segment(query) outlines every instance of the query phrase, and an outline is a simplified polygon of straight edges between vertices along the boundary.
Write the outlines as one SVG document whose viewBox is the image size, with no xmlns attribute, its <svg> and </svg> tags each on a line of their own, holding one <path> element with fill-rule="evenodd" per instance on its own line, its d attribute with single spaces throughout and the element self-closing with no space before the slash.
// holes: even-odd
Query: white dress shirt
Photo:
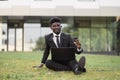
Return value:
<svg viewBox="0 0 120 80">
<path fill-rule="evenodd" d="M 53 33 L 53 40 L 57 47 L 58 47 L 57 42 L 57 37 L 55 36 L 59 36 L 59 41 L 60 43 L 60 39 L 61 33 L 57 35 L 58 34 Z"/>
</svg>

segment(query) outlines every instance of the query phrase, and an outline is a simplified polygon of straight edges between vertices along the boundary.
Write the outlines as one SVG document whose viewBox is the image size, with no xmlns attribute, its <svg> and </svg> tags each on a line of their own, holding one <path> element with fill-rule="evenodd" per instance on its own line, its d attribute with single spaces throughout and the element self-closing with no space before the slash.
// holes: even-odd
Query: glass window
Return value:
<svg viewBox="0 0 120 80">
<path fill-rule="evenodd" d="M 107 32 L 108 36 L 108 50 L 111 51 L 115 51 L 117 47 L 116 44 L 117 46 L 116 40 L 117 42 L 117 35 L 116 37 L 117 32 L 116 34 L 117 30 L 117 26 L 115 20 L 114 21 L 114 22 L 109 19 L 107 28 L 108 28 Z"/>
<path fill-rule="evenodd" d="M 115 19 L 114 18 L 100 17 L 90 17 L 92 18 L 84 17 L 77 17 L 79 18 L 75 18 L 75 24 L 76 26 L 79 30 L 79 34 L 78 36 L 84 50 L 84 51 L 91 52 L 99 52 L 112 51 L 116 49 L 116 31 L 115 22 L 114 24 Z M 81 21 L 82 24 L 80 24 Z M 79 22 L 80 25 L 78 25 Z"/>
<path fill-rule="evenodd" d="M 79 34 L 78 37 L 81 43 L 82 47 L 84 51 L 90 52 L 90 28 L 79 28 L 78 32 L 79 30 Z"/>
<path fill-rule="evenodd" d="M 38 39 L 41 35 L 41 28 L 39 23 L 25 23 L 24 26 L 24 51 L 32 51 L 33 48 L 35 48 L 36 40 L 38 40 Z"/>
<path fill-rule="evenodd" d="M 9 29 L 9 38 L 8 36 L 9 40 L 8 44 L 9 48 L 8 51 L 14 51 L 15 49 L 15 29 L 11 28 L 13 29 Z"/>
<path fill-rule="evenodd" d="M 22 32 L 22 28 L 17 28 L 16 31 L 16 50 L 18 51 L 22 51 L 22 39 L 23 37 Z"/>
<path fill-rule="evenodd" d="M 50 26 L 49 21 L 50 18 L 48 17 L 41 17 L 41 27 L 49 27 Z"/>
<path fill-rule="evenodd" d="M 95 17 L 93 18 L 91 18 L 91 27 L 106 27 L 106 18 L 105 18 L 101 17 L 103 18 L 99 17 L 97 18 Z"/>
<path fill-rule="evenodd" d="M 98 51 L 99 52 L 103 51 L 107 51 L 107 37 L 106 28 L 91 28 L 91 51 L 94 52 Z"/>
<path fill-rule="evenodd" d="M 75 27 L 83 28 L 87 28 L 91 27 L 90 22 L 90 18 L 88 17 L 75 17 L 75 22 L 74 20 Z"/>
</svg>

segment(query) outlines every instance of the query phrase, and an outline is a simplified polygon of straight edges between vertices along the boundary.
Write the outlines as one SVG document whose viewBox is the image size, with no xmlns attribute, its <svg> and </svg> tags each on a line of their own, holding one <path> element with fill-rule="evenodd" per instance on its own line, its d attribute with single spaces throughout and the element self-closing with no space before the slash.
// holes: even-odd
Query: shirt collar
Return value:
<svg viewBox="0 0 120 80">
<path fill-rule="evenodd" d="M 58 35 L 53 32 L 53 36 L 55 37 L 56 35 L 59 36 L 61 35 L 61 31 Z"/>
</svg>

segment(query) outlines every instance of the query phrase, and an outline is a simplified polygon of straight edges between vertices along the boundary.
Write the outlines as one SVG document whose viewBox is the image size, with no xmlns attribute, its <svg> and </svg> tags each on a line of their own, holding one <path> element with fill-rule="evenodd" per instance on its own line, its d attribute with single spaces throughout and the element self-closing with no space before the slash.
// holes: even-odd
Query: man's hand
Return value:
<svg viewBox="0 0 120 80">
<path fill-rule="evenodd" d="M 33 68 L 41 68 L 45 65 L 42 63 L 38 66 L 33 66 Z"/>
<path fill-rule="evenodd" d="M 74 42 L 74 43 L 77 47 L 79 50 L 81 47 L 81 45 L 78 39 L 77 38 Z"/>
<path fill-rule="evenodd" d="M 44 65 L 42 62 L 39 66 L 39 68 L 43 67 Z"/>
</svg>

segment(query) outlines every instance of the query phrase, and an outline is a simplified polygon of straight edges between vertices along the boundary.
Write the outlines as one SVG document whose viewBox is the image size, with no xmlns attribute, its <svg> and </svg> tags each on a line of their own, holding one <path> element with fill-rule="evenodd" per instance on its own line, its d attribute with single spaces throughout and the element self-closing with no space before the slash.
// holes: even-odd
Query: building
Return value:
<svg viewBox="0 0 120 80">
<path fill-rule="evenodd" d="M 118 0 L 0 0 L 0 51 L 31 51 L 34 46 L 35 46 L 35 42 L 40 36 L 44 36 L 45 34 L 50 32 L 50 31 L 48 24 L 48 19 L 54 16 L 58 16 L 62 18 L 63 26 L 73 27 L 78 33 L 77 34 L 81 42 L 85 52 L 108 52 L 115 51 L 116 49 L 116 40 L 117 40 L 116 36 L 117 28 L 116 23 L 120 18 L 120 1 Z"/>
</svg>

